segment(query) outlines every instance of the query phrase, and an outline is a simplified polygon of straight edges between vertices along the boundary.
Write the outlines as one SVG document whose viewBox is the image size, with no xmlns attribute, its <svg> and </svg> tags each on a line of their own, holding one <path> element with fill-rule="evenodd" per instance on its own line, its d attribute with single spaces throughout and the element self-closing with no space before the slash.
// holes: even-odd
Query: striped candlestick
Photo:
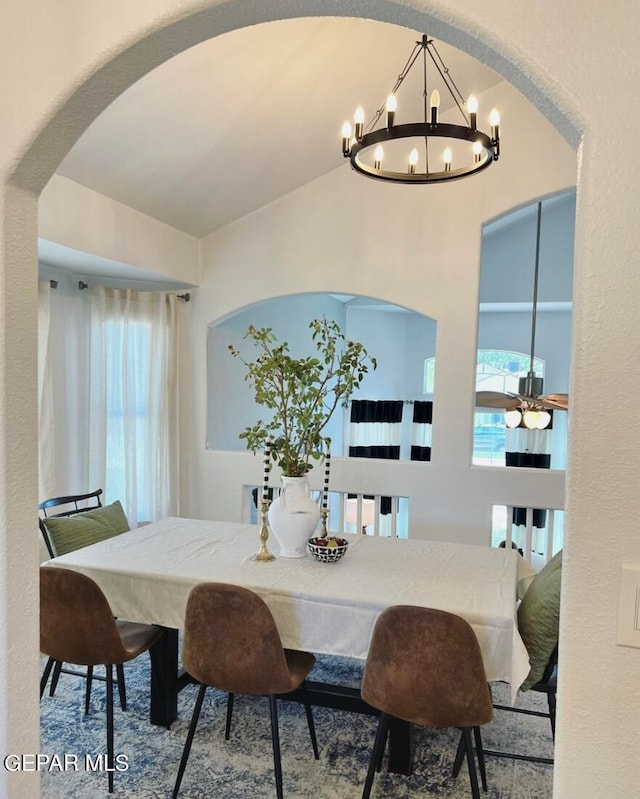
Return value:
<svg viewBox="0 0 640 799">
<path fill-rule="evenodd" d="M 329 450 L 328 450 L 325 457 L 325 464 L 324 483 L 322 503 L 322 508 L 325 509 L 328 507 L 328 497 L 329 489 L 330 471 L 330 467 L 331 455 Z"/>
<path fill-rule="evenodd" d="M 262 500 L 268 500 L 269 486 L 270 462 L 271 442 L 267 441 L 265 450 L 264 461 L 264 474 L 263 481 Z"/>
</svg>

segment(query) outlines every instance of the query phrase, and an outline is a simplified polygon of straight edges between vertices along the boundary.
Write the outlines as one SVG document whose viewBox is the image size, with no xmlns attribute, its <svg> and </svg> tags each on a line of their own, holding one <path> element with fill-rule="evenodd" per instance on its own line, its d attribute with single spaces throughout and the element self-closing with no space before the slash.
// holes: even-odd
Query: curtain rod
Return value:
<svg viewBox="0 0 640 799">
<path fill-rule="evenodd" d="M 191 298 L 190 294 L 188 293 L 175 295 L 180 299 L 185 302 L 189 302 Z M 79 279 L 78 284 L 78 289 L 83 290 L 88 289 L 89 285 L 85 282 Z M 57 281 L 50 281 L 53 288 L 57 288 Z M 55 282 L 55 286 L 53 285 Z"/>
<path fill-rule="evenodd" d="M 397 402 L 399 401 L 405 404 L 414 404 L 415 402 L 426 401 L 430 400 L 398 400 L 394 399 L 390 400 L 357 400 L 352 399 L 347 402 L 350 404 L 355 401 L 384 402 Z"/>
</svg>

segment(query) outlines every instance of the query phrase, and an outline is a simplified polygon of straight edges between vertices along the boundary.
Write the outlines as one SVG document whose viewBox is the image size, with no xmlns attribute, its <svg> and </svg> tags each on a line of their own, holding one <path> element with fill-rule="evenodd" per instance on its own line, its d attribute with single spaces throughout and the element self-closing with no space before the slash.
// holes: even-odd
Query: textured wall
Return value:
<svg viewBox="0 0 640 799">
<path fill-rule="evenodd" d="M 636 266 L 640 237 L 634 201 L 640 181 L 640 164 L 636 158 L 639 109 L 633 102 L 640 76 L 636 34 L 640 12 L 629 4 L 576 3 L 495 1 L 488 19 L 484 8 L 472 0 L 459 0 L 455 5 L 434 0 L 373 0 L 369 3 L 304 0 L 261 3 L 159 0 L 68 3 L 25 0 L 3 8 L 0 84 L 4 120 L 0 134 L 0 178 L 32 192 L 32 197 L 4 186 L 0 203 L 0 262 L 3 292 L 0 307 L 0 552 L 0 627 L 4 640 L 0 662 L 0 677 L 6 687 L 0 706 L 0 739 L 4 751 L 37 751 L 36 641 L 37 611 L 34 580 L 37 557 L 35 514 L 35 339 L 36 196 L 84 127 L 115 97 L 141 75 L 178 51 L 219 32 L 268 18 L 311 13 L 363 15 L 430 31 L 490 63 L 537 105 L 579 151 L 570 468 L 568 484 L 569 534 L 565 555 L 561 663 L 562 676 L 554 795 L 560 797 L 632 797 L 638 776 L 635 754 L 640 747 L 640 652 L 614 646 L 620 562 L 640 562 L 639 518 L 640 428 L 635 422 L 638 391 L 636 337 L 640 273 Z M 37 781 L 30 775 L 10 779 L 0 772 L 0 793 L 8 798 L 37 796 Z M 446 343 L 455 331 L 443 324 L 438 333 Z M 617 458 L 606 470 L 601 467 L 613 449 Z M 544 147 L 528 153 L 542 159 Z"/>
</svg>

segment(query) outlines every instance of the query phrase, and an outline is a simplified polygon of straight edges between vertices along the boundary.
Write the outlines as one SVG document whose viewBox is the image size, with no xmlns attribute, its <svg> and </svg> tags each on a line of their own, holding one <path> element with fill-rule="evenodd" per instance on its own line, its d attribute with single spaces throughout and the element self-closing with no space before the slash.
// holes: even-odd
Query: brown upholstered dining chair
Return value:
<svg viewBox="0 0 640 799">
<path fill-rule="evenodd" d="M 133 659 L 148 650 L 162 635 L 161 628 L 149 625 L 115 620 L 105 596 L 97 584 L 87 576 L 71 570 L 54 567 L 42 566 L 40 570 L 40 647 L 42 652 L 57 660 L 89 666 L 105 665 L 106 671 L 107 762 L 109 792 L 113 792 L 114 746 L 113 701 L 113 666 Z"/>
<path fill-rule="evenodd" d="M 300 687 L 306 690 L 306 678 L 315 664 L 315 657 L 307 652 L 284 649 L 274 619 L 267 605 L 257 594 L 243 587 L 221 583 L 203 583 L 193 588 L 188 599 L 185 620 L 182 659 L 184 668 L 200 685 L 172 796 L 176 799 L 188 759 L 207 687 L 211 686 L 231 694 L 237 694 L 269 697 L 276 792 L 278 799 L 283 798 L 283 789 L 277 707 L 277 697 L 291 692 Z M 319 757 L 310 700 L 306 697 L 305 706 L 314 757 Z"/>
<path fill-rule="evenodd" d="M 45 544 L 51 558 L 104 539 L 111 534 L 117 534 L 129 529 L 128 522 L 119 502 L 104 508 L 101 499 L 103 492 L 101 488 L 88 493 L 54 497 L 41 502 L 38 507 L 40 513 L 39 526 Z M 86 677 L 85 704 L 85 714 L 89 714 L 92 683 L 94 678 L 93 669 L 89 666 L 86 673 L 72 668 L 65 667 L 63 663 L 49 658 L 42 676 L 40 698 L 42 696 L 51 671 L 53 670 L 49 692 L 50 696 L 54 696 L 61 673 Z M 122 710 L 126 710 L 126 691 L 123 667 L 120 663 L 117 667 L 117 684 Z M 102 676 L 96 675 L 94 679 L 103 680 Z"/>
<path fill-rule="evenodd" d="M 479 645 L 474 631 L 464 619 L 451 613 L 433 609 L 405 605 L 387 608 L 378 617 L 373 633 L 361 687 L 362 698 L 381 713 L 362 798 L 370 796 L 376 769 L 380 769 L 391 717 L 428 727 L 462 727 L 462 736 L 458 752 L 466 755 L 473 798 L 478 799 L 479 792 L 472 738 L 474 734 L 483 786 L 486 791 L 486 777 L 480 732 L 480 726 L 490 721 L 493 716 L 491 692 L 486 677 Z"/>
</svg>

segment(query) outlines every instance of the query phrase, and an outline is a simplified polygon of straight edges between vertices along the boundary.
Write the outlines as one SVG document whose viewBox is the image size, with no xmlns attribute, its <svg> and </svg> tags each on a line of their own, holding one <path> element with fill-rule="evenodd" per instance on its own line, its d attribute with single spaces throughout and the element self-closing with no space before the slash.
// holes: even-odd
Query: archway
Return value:
<svg viewBox="0 0 640 799">
<path fill-rule="evenodd" d="M 130 44 L 116 33 L 113 44 L 118 52 L 104 57 L 100 66 L 85 66 L 61 88 L 68 97 L 53 114 L 43 104 L 28 134 L 36 136 L 20 157 L 3 194 L 3 230 L 5 261 L 5 326 L 4 337 L 5 399 L 4 461 L 8 474 L 4 489 L 3 513 L 5 569 L 9 579 L 5 580 L 2 601 L 8 635 L 12 635 L 12 650 L 6 650 L 1 672 L 6 682 L 23 688 L 9 691 L 3 719 L 7 737 L 5 751 L 37 751 L 37 708 L 32 695 L 30 678 L 35 674 L 33 647 L 36 635 L 36 591 L 32 573 L 36 546 L 30 547 L 27 535 L 17 547 L 18 530 L 29 530 L 35 525 L 31 508 L 35 506 L 35 408 L 25 414 L 24 397 L 35 396 L 34 289 L 37 224 L 37 196 L 84 128 L 121 92 L 143 74 L 187 47 L 236 27 L 290 16 L 345 14 L 338 2 L 329 5 L 318 0 L 296 3 L 255 4 L 251 9 L 237 0 L 221 4 L 213 4 L 175 20 L 168 11 L 152 20 L 131 19 Z M 472 33 L 490 40 L 485 27 L 462 15 L 450 21 L 385 0 L 379 0 L 368 9 L 368 15 L 379 20 L 426 29 L 490 63 L 543 108 L 574 145 L 579 133 L 569 122 L 569 108 L 564 114 L 543 96 L 524 72 L 493 48 L 472 37 Z M 7 796 L 20 796 L 20 783 L 13 783 L 4 790 Z M 34 796 L 33 784 L 24 795 Z M 26 608 L 30 623 L 23 626 Z"/>
</svg>

